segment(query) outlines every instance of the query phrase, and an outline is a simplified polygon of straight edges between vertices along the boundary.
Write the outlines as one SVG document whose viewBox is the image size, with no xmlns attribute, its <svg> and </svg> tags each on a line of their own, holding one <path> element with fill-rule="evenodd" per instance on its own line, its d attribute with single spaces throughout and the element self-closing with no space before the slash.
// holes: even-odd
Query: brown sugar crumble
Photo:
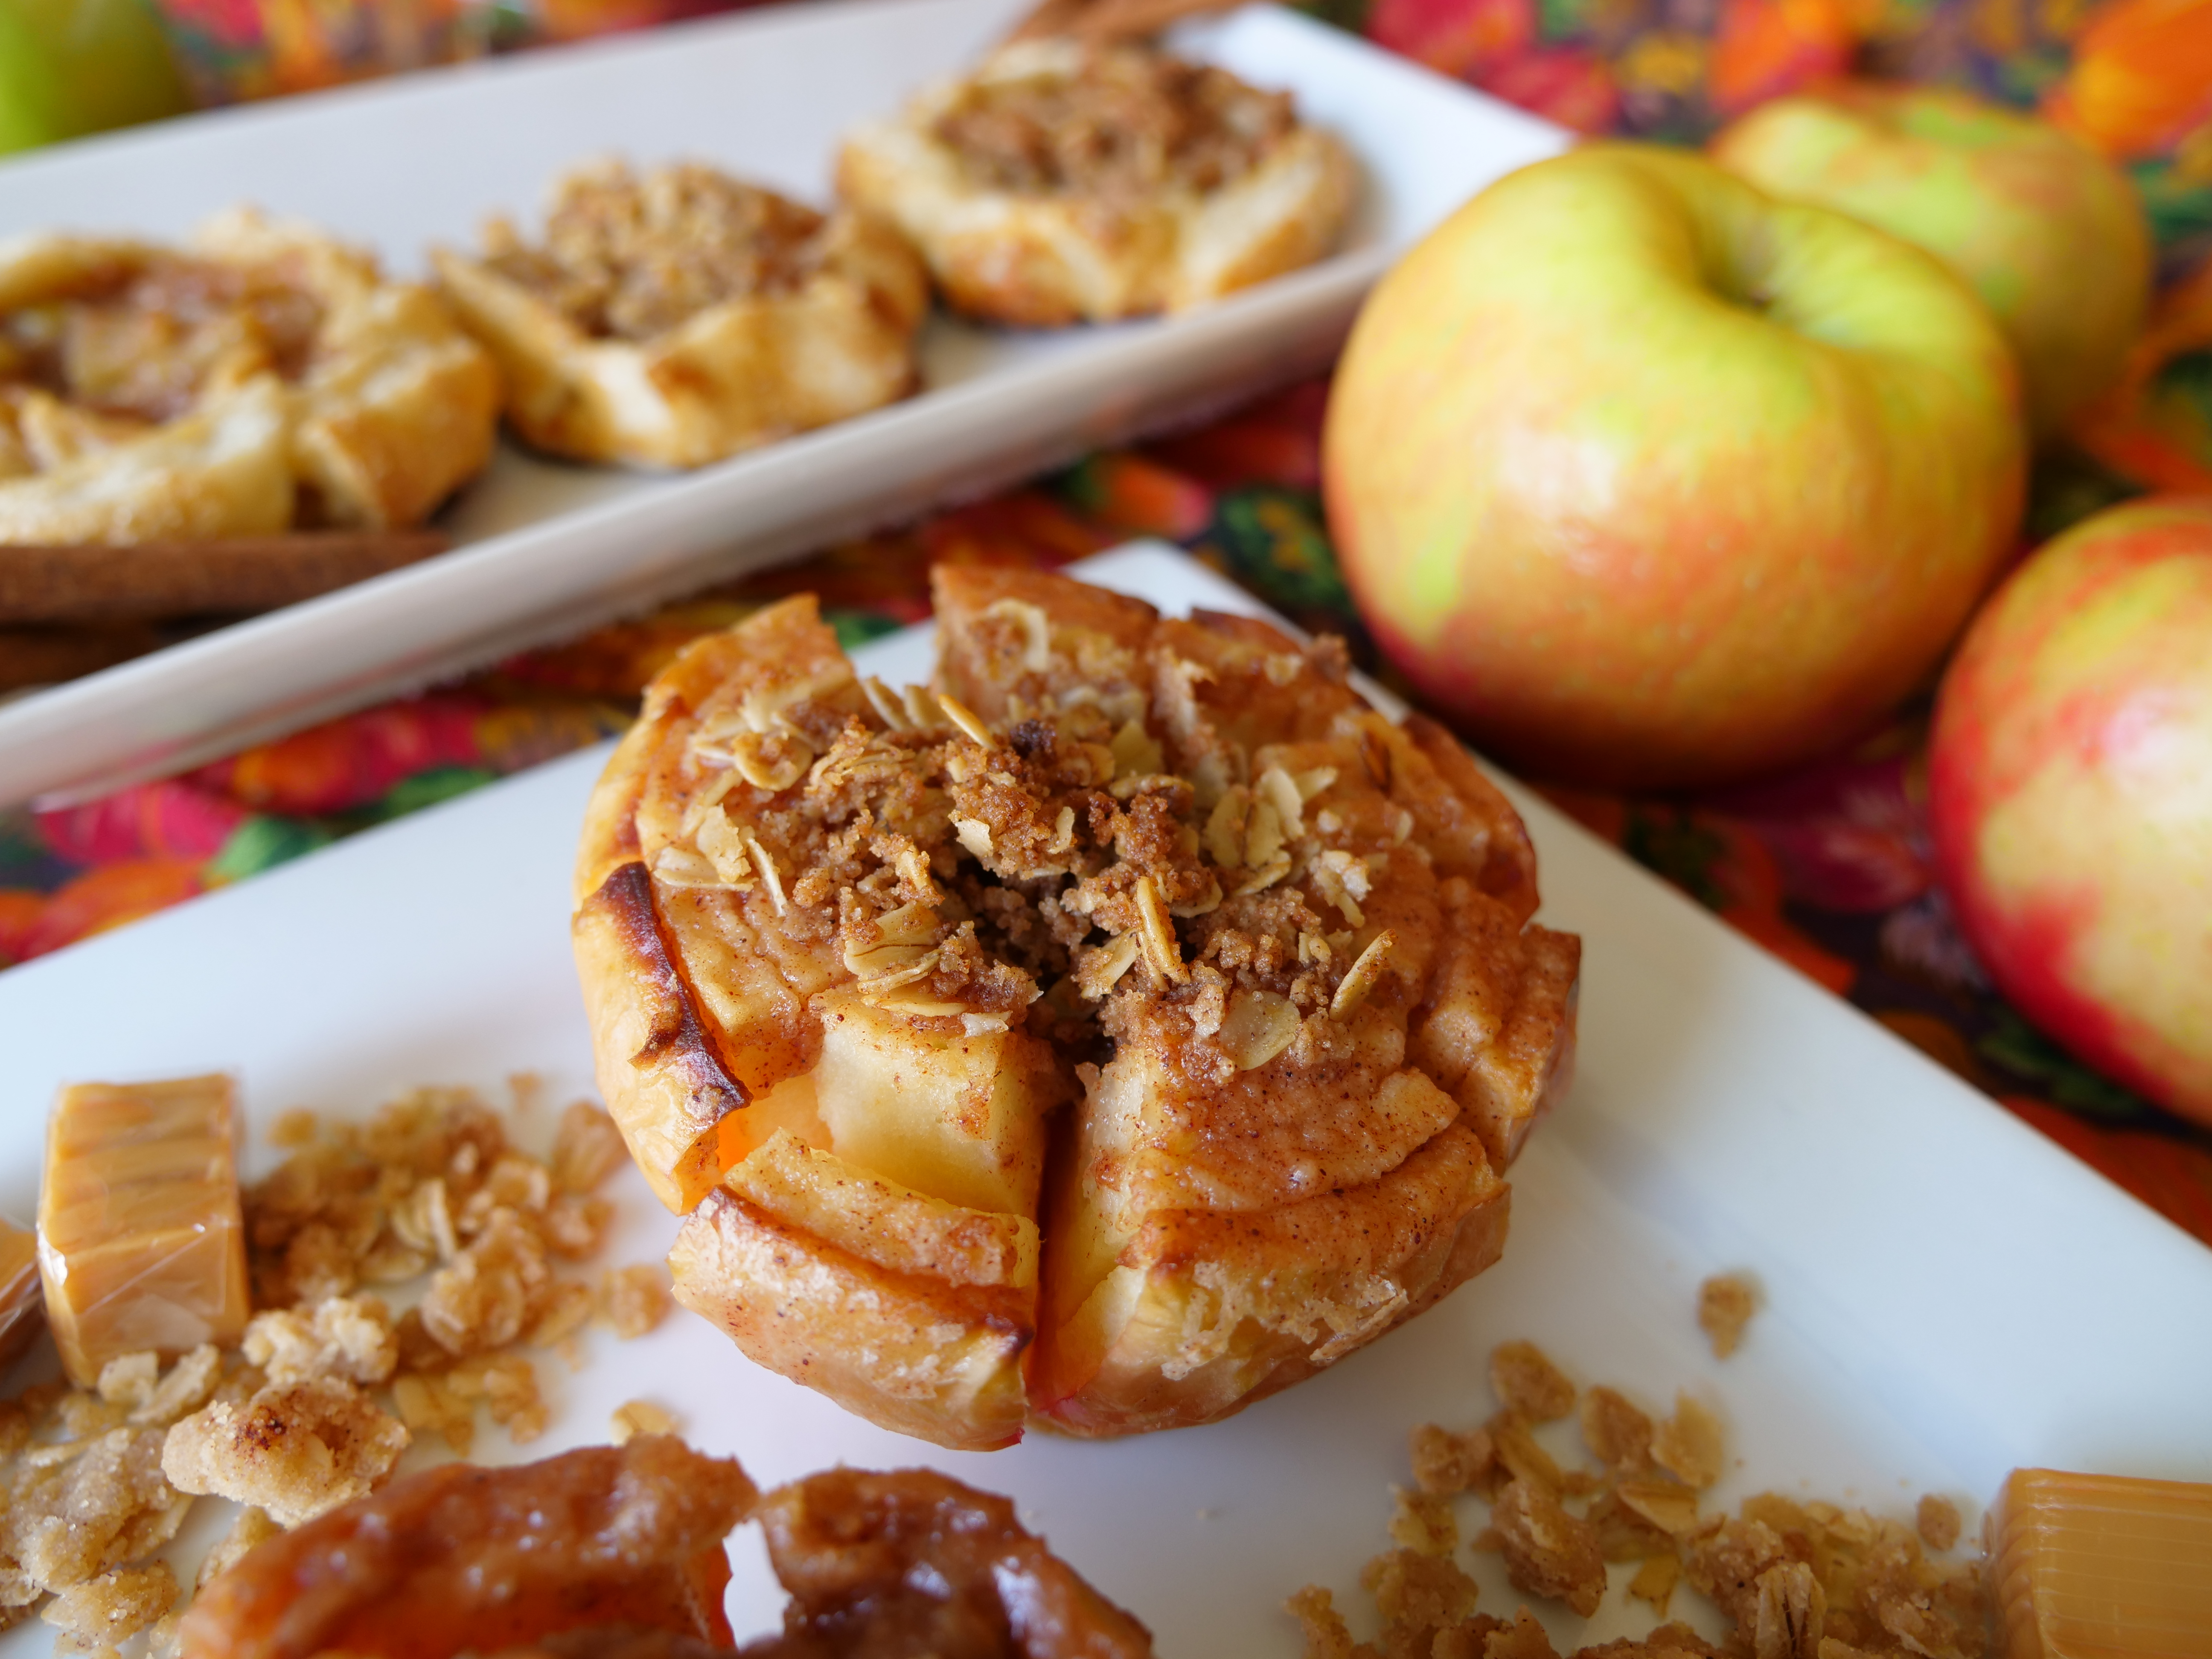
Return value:
<svg viewBox="0 0 2212 1659">
<path fill-rule="evenodd" d="M 1926 1547 L 1939 1553 L 1949 1551 L 1956 1543 L 1961 1530 L 1961 1518 L 1955 1504 L 1947 1498 L 1935 1494 L 1928 1494 L 1920 1498 L 1916 1513 L 1916 1530 Z"/>
<path fill-rule="evenodd" d="M 1054 47 L 1010 52 L 967 84 L 935 125 L 935 133 L 974 177 L 992 188 L 1021 193 L 1136 194 L 1172 185 L 1202 191 L 1226 185 L 1255 170 L 1297 125 L 1291 96 L 1256 89 L 1218 67 L 1187 63 L 1148 46 L 1133 44 L 1087 48 L 1070 64 Z"/>
<path fill-rule="evenodd" d="M 1757 1282 L 1743 1273 L 1725 1273 L 1707 1278 L 1699 1285 L 1697 1313 L 1698 1322 L 1708 1338 L 1716 1358 L 1727 1358 L 1737 1350 L 1744 1330 L 1759 1305 Z"/>
<path fill-rule="evenodd" d="M 619 161 L 576 169 L 559 181 L 541 246 L 527 246 L 508 220 L 493 218 L 483 230 L 488 266 L 541 297 L 587 335 L 641 342 L 663 333 L 714 306 L 733 300 L 789 295 L 803 287 L 823 264 L 824 216 L 800 204 L 697 163 L 680 163 L 636 174 Z"/>
<path fill-rule="evenodd" d="M 659 1266 L 615 1268 L 593 1279 L 565 1270 L 597 1254 L 613 1212 L 593 1191 L 628 1160 L 611 1118 L 588 1102 L 568 1107 L 543 1161 L 509 1144 L 507 1115 L 468 1090 L 424 1088 L 403 1096 L 362 1122 L 327 1121 L 303 1109 L 281 1115 L 270 1137 L 289 1156 L 242 1195 L 254 1311 L 235 1350 L 203 1345 L 165 1364 L 151 1352 L 107 1360 L 91 1390 L 41 1382 L 0 1405 L 0 1628 L 39 1611 L 65 1651 L 100 1654 L 150 1628 L 153 1654 L 164 1653 L 179 1610 L 180 1588 L 167 1564 L 148 1559 L 174 1539 L 198 1494 L 225 1497 L 248 1506 L 202 1564 L 190 1595 L 266 1539 L 374 1488 L 416 1434 L 437 1433 L 460 1455 L 471 1449 L 479 1408 L 519 1443 L 543 1433 L 550 1417 L 528 1348 L 572 1343 L 594 1318 L 626 1337 L 652 1328 L 670 1303 Z M 370 1286 L 404 1290 L 428 1276 L 420 1305 L 397 1317 Z"/>
<path fill-rule="evenodd" d="M 1488 1500 L 1488 1522 L 1473 1534 L 1473 1548 L 1501 1554 L 1513 1588 L 1589 1618 L 1608 1593 L 1607 1564 L 1636 1564 L 1624 1592 L 1662 1621 L 1685 1584 L 1718 1610 L 1729 1629 L 1717 1644 L 1682 1623 L 1661 1623 L 1643 1636 L 1580 1647 L 1574 1659 L 1981 1659 L 1985 1645 L 1985 1593 L 1978 1561 L 1941 1559 L 1960 1540 L 1960 1516 L 1946 1498 L 1923 1497 L 1912 1526 L 1859 1510 L 1763 1493 L 1744 1500 L 1736 1515 L 1702 1513 L 1700 1492 L 1717 1480 L 1727 1451 L 1720 1419 L 1686 1395 L 1660 1423 L 1617 1390 L 1602 1386 L 1579 1392 L 1534 1345 L 1513 1341 L 1493 1353 L 1490 1376 L 1503 1408 L 1480 1429 L 1460 1432 L 1431 1423 L 1413 1430 L 1409 1448 L 1417 1489 L 1395 1489 L 1390 1549 L 1369 1560 L 1360 1577 L 1380 1624 L 1376 1641 L 1357 1641 L 1328 1589 L 1308 1584 L 1285 1604 L 1303 1631 L 1306 1659 L 1560 1659 L 1548 1634 L 1524 1605 L 1510 1620 L 1476 1610 L 1477 1585 L 1455 1560 L 1462 1525 L 1452 1498 L 1462 1493 Z M 1564 1468 L 1528 1433 L 1539 1411 L 1547 1421 L 1574 1415 L 1598 1470 Z"/>
</svg>

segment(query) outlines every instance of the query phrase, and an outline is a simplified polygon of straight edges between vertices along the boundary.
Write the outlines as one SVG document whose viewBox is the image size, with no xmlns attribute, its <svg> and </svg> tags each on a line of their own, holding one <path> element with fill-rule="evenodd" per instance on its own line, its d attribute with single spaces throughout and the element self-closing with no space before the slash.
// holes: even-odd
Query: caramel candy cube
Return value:
<svg viewBox="0 0 2212 1659">
<path fill-rule="evenodd" d="M 2212 1486 L 2023 1468 L 2012 1473 L 1987 1522 L 1990 1582 L 2004 1659 L 2186 1659 L 2212 1654 Z"/>
<path fill-rule="evenodd" d="M 0 1366 L 7 1366 L 22 1356 L 40 1327 L 41 1293 L 34 1233 L 0 1218 Z"/>
<path fill-rule="evenodd" d="M 77 1085 L 64 1089 L 51 1118 L 40 1206 L 39 1261 L 48 1318 L 65 1370 L 78 1387 L 92 1388 L 106 1360 L 152 1349 L 168 1359 L 208 1341 L 228 1346 L 239 1342 L 250 1312 L 230 1080 L 220 1075 L 140 1085 Z"/>
</svg>

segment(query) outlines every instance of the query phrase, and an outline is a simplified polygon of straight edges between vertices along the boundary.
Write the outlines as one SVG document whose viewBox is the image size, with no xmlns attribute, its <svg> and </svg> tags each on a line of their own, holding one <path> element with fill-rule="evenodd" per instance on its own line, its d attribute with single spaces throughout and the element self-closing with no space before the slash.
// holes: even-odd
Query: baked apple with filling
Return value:
<svg viewBox="0 0 2212 1659">
<path fill-rule="evenodd" d="M 574 937 L 607 1103 L 657 1194 L 688 1218 L 671 1258 L 678 1298 L 723 1327 L 751 1357 L 885 1425 L 966 1449 L 1010 1444 L 1029 1416 L 1076 1434 L 1110 1435 L 1216 1419 L 1352 1352 L 1498 1259 L 1509 1209 L 1502 1171 L 1571 1068 L 1579 941 L 1535 926 L 1534 858 L 1518 817 L 1442 727 L 1382 718 L 1349 686 L 1340 642 L 1302 646 L 1263 623 L 1213 614 L 1164 621 L 1143 603 L 1038 573 L 940 568 L 935 580 L 941 657 L 933 690 L 860 681 L 805 595 L 694 645 L 659 678 L 591 801 L 577 878 Z"/>
<path fill-rule="evenodd" d="M 208 221 L 181 249 L 121 239 L 40 233 L 0 241 L 0 542 L 32 544 L 122 543 L 279 532 L 293 526 L 381 529 L 416 525 L 488 462 L 494 443 L 500 387 L 494 364 L 428 289 L 385 279 L 373 258 L 310 226 L 238 209 Z"/>
<path fill-rule="evenodd" d="M 1043 326 L 1178 311 L 1318 260 L 1334 247 L 1350 211 L 1356 177 L 1349 155 L 1336 137 L 1299 119 L 1289 94 L 1258 89 L 1218 67 L 1189 63 L 1148 45 L 1044 38 L 1017 41 L 994 52 L 970 76 L 925 91 L 901 117 L 855 131 L 841 151 L 837 183 L 846 200 L 896 225 L 918 246 L 951 307 L 987 321 Z"/>
<path fill-rule="evenodd" d="M 905 397 L 916 380 L 914 341 L 927 307 L 927 281 L 917 256 L 889 226 L 851 210 L 829 215 L 702 164 L 681 163 L 637 174 L 614 161 L 577 169 L 558 181 L 541 242 L 529 243 L 504 219 L 489 222 L 477 258 L 441 248 L 432 255 L 444 295 L 498 360 L 507 380 L 507 418 L 527 443 L 564 458 L 654 467 L 692 468 Z"/>
</svg>

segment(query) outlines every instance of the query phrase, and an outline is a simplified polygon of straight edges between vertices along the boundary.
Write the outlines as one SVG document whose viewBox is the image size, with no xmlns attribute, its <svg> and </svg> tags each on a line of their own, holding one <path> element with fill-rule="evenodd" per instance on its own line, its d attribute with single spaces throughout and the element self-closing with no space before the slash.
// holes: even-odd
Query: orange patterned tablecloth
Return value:
<svg viewBox="0 0 2212 1659">
<path fill-rule="evenodd" d="M 58 813 L 0 817 L 0 964 L 33 957 L 622 729 L 642 682 L 684 641 L 776 593 L 813 587 L 850 643 L 921 618 L 933 560 L 1059 564 L 1141 532 L 1175 539 L 1300 621 L 1362 639 L 1337 571 L 1316 498 L 1322 383 L 1280 395 L 1195 435 L 1091 459 L 1066 474 L 591 635 L 441 691 L 369 710 L 172 779 Z M 1730 0 L 1687 6 L 1666 0 L 1377 0 L 1362 21 L 1376 39 L 1578 127 L 1692 140 L 1747 103 L 1864 55 L 1887 68 L 2040 105 L 2133 169 L 2159 231 L 2166 281 L 2159 313 L 2125 388 L 2038 471 L 2037 535 L 2139 488 L 2212 488 L 2212 0 L 2126 0 L 2056 8 L 2025 0 Z M 2068 1058 L 1992 993 L 1933 884 L 1923 811 L 1923 711 L 1910 711 L 1865 744 L 1783 777 L 1688 799 L 1626 799 L 1556 790 L 1560 805 L 1766 948 L 1920 1048 L 2193 1233 L 2212 1243 L 2212 1133 L 2164 1113 Z M 236 25 L 287 10 L 272 0 L 170 0 L 170 10 Z"/>
</svg>

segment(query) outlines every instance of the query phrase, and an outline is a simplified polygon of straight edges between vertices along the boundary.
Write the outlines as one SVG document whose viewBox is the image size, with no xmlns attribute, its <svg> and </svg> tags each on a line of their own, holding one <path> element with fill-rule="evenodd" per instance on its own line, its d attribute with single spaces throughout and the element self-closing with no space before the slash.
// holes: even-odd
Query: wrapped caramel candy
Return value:
<svg viewBox="0 0 2212 1659">
<path fill-rule="evenodd" d="M 2004 1659 L 2173 1659 L 2212 1653 L 2212 1486 L 2021 1468 L 2012 1473 L 1987 1520 L 1990 1577 Z"/>
<path fill-rule="evenodd" d="M 249 1312 L 241 1208 L 236 1171 L 233 1091 L 228 1078 L 210 1076 L 139 1085 L 82 1084 L 64 1089 L 51 1120 L 40 1204 L 38 1257 L 49 1322 L 66 1372 L 79 1387 L 94 1387 L 104 1363 L 119 1355 L 153 1350 L 170 1358 L 208 1341 L 228 1346 L 240 1341 Z"/>
</svg>

